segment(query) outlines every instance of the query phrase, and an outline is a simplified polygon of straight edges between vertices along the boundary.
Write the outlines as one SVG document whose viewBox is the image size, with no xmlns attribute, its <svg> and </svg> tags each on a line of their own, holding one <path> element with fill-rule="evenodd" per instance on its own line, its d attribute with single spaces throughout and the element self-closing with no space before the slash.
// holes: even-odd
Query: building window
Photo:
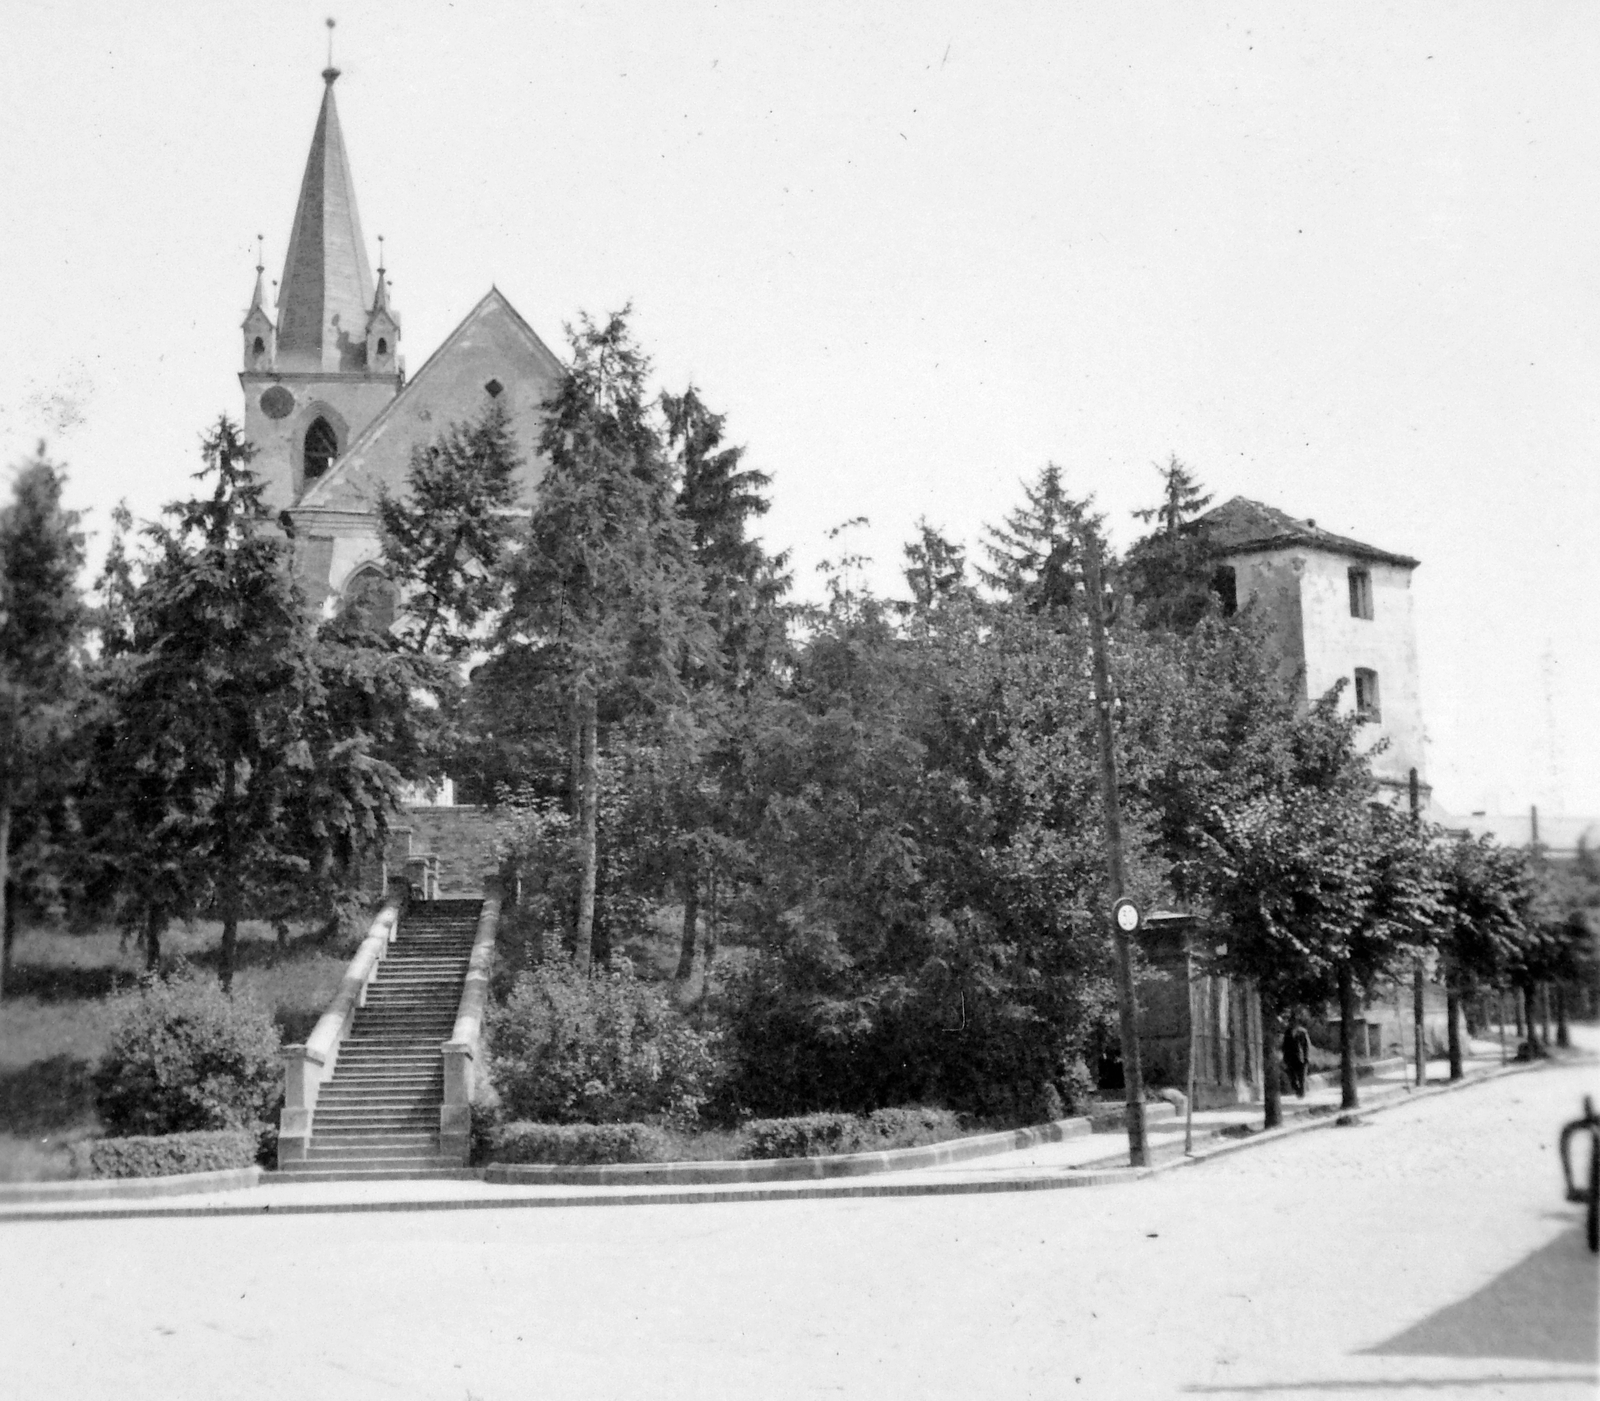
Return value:
<svg viewBox="0 0 1600 1401">
<path fill-rule="evenodd" d="M 1370 570 L 1352 567 L 1348 571 L 1350 613 L 1352 617 L 1369 620 L 1373 618 L 1372 588 Z"/>
<path fill-rule="evenodd" d="M 379 632 L 387 632 L 396 620 L 396 594 L 393 584 L 376 568 L 365 568 L 358 573 L 345 588 L 341 613 L 355 613 L 372 629 Z"/>
<path fill-rule="evenodd" d="M 1381 720 L 1381 713 L 1377 672 L 1367 669 L 1358 667 L 1355 672 L 1355 702 L 1357 714 L 1364 718 L 1377 722 Z"/>
<path fill-rule="evenodd" d="M 319 417 L 312 423 L 307 431 L 304 444 L 304 477 L 307 482 L 317 479 L 326 472 L 338 455 L 337 437 L 333 429 L 325 419 Z"/>
<path fill-rule="evenodd" d="M 388 348 L 386 338 L 380 337 L 377 342 L 377 352 L 380 357 L 388 354 Z"/>
<path fill-rule="evenodd" d="M 263 354 L 265 350 L 265 343 L 263 337 L 257 336 L 253 342 L 253 354 L 259 356 Z"/>
<path fill-rule="evenodd" d="M 1237 611 L 1237 581 L 1234 566 L 1220 566 L 1214 571 L 1211 582 L 1211 589 L 1217 600 L 1219 609 L 1224 617 L 1233 616 Z"/>
<path fill-rule="evenodd" d="M 503 391 L 504 386 L 497 378 L 491 378 L 484 386 L 485 390 L 491 398 L 498 397 Z"/>
</svg>

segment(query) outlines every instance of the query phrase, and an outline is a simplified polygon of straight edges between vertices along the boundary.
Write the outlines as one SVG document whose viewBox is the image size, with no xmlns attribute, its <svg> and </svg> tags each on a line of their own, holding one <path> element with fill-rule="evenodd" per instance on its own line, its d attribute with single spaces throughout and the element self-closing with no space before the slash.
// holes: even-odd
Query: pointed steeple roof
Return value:
<svg viewBox="0 0 1600 1401">
<path fill-rule="evenodd" d="M 367 290 L 373 283 L 360 226 L 349 162 L 345 150 L 334 95 L 334 83 L 340 72 L 332 66 L 324 70 L 325 91 L 302 183 L 278 301 L 278 364 L 281 369 L 360 371 L 364 367 Z"/>
</svg>

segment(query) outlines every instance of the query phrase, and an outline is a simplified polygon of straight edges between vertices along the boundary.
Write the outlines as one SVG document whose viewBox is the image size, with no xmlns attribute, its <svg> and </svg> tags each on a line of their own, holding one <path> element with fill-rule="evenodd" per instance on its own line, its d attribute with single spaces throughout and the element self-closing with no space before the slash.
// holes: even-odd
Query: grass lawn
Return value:
<svg viewBox="0 0 1600 1401">
<path fill-rule="evenodd" d="M 106 1043 L 109 1025 L 108 994 L 137 982 L 143 957 L 114 930 L 75 934 L 52 929 L 24 928 L 17 937 L 13 966 L 0 1003 L 0 1182 L 66 1177 L 69 1143 L 98 1133 L 90 1075 Z M 303 1041 L 334 994 L 349 955 L 303 934 L 280 952 L 270 925 L 247 923 L 241 926 L 234 989 L 270 1009 L 286 1042 Z M 182 957 L 199 966 L 214 968 L 221 929 L 213 922 L 171 927 L 163 941 L 168 960 Z"/>
</svg>

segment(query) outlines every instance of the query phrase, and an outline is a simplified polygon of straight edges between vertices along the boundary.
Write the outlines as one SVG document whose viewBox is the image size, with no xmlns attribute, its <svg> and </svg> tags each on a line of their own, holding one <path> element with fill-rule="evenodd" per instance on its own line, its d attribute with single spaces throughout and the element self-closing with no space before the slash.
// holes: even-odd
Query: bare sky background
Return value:
<svg viewBox="0 0 1600 1401">
<path fill-rule="evenodd" d="M 338 102 L 371 255 L 383 233 L 411 371 L 494 282 L 559 353 L 566 321 L 631 303 L 664 386 L 694 381 L 774 481 L 768 544 L 793 549 L 799 588 L 814 593 L 827 528 L 859 513 L 874 585 L 894 591 L 901 548 L 920 515 L 971 543 L 1019 499 L 1018 482 L 1052 458 L 1101 503 L 1121 544 L 1158 485 L 1152 463 L 1176 451 L 1221 499 L 1241 493 L 1423 562 L 1415 583 L 1431 777 L 1446 808 L 1600 814 L 1597 417 L 1600 212 L 1600 7 L 1592 3 L 1212 4 L 654 3 L 340 3 Z M 5 2 L 0 62 L 0 464 L 48 437 L 102 540 L 116 498 L 146 517 L 189 486 L 200 430 L 221 411 L 239 415 L 239 333 L 261 232 L 277 279 L 322 85 L 327 4 Z"/>
</svg>

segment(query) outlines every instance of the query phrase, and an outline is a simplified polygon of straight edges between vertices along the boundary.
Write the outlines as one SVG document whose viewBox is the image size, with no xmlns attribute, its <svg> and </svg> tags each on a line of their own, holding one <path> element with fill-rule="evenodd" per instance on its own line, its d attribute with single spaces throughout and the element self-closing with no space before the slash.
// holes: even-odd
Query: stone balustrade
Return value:
<svg viewBox="0 0 1600 1401">
<path fill-rule="evenodd" d="M 398 927 L 399 903 L 389 901 L 376 916 L 345 973 L 336 994 L 304 1044 L 285 1046 L 280 1053 L 285 1071 L 285 1104 L 280 1116 L 278 1160 L 305 1159 L 311 1135 L 316 1103 L 321 1084 L 334 1073 L 341 1041 L 345 1038 L 356 1009 L 365 1004 L 368 986 L 395 937 Z"/>
<path fill-rule="evenodd" d="M 450 1041 L 443 1046 L 444 1097 L 440 1112 L 440 1153 L 460 1152 L 464 1156 L 469 1149 L 472 1099 L 476 1082 L 476 1064 L 481 1048 L 482 1022 L 486 1005 L 491 963 L 501 906 L 500 894 L 491 888 L 484 899 Z"/>
</svg>

